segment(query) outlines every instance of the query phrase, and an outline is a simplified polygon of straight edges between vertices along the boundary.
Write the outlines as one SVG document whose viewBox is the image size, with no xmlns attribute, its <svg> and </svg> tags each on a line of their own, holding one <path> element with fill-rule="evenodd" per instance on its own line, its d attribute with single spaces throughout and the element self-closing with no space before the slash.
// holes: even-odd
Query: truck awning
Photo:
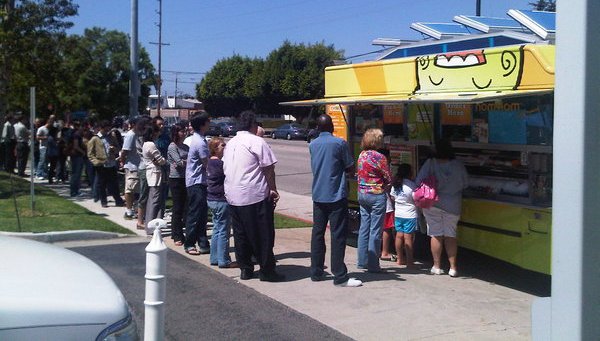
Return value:
<svg viewBox="0 0 600 341">
<path fill-rule="evenodd" d="M 531 96 L 549 94 L 553 93 L 554 89 L 538 89 L 534 90 L 517 90 L 495 91 L 469 92 L 428 93 L 402 94 L 396 95 L 362 96 L 338 97 L 325 98 L 285 102 L 278 103 L 284 106 L 317 106 L 329 104 L 344 104 L 348 105 L 363 104 L 376 104 L 380 105 L 406 103 L 475 103 L 486 102 L 504 98 Z"/>
<path fill-rule="evenodd" d="M 346 105 L 363 104 L 373 104 L 396 103 L 407 101 L 411 95 L 409 94 L 402 94 L 398 95 L 389 95 L 367 96 L 332 97 L 328 98 L 283 102 L 278 103 L 284 106 L 317 106 L 329 104 L 342 104 Z"/>
</svg>

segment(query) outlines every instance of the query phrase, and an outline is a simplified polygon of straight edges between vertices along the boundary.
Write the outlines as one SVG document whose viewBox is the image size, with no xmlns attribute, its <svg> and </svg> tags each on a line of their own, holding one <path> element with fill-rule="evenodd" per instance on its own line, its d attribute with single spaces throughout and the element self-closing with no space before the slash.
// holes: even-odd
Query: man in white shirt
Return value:
<svg viewBox="0 0 600 341">
<path fill-rule="evenodd" d="M 223 156 L 225 179 L 224 185 L 225 195 L 230 207 L 234 233 L 236 259 L 241 269 L 240 279 L 247 280 L 252 278 L 254 270 L 251 260 L 252 255 L 256 256 L 260 269 L 260 281 L 279 282 L 286 278 L 275 271 L 275 261 L 273 250 L 275 234 L 274 225 L 274 206 L 280 198 L 276 187 L 274 167 L 277 160 L 269 145 L 260 137 L 256 136 L 258 125 L 253 111 L 245 111 L 240 114 L 238 121 L 238 132 L 226 145 Z"/>
<path fill-rule="evenodd" d="M 15 162 L 15 153 L 16 141 L 14 127 L 14 118 L 12 114 L 8 114 L 6 117 L 6 120 L 2 128 L 1 137 L 0 141 L 2 148 L 1 148 L 4 158 L 4 170 L 10 174 L 14 174 Z"/>
<path fill-rule="evenodd" d="M 30 134 L 25 124 L 26 120 L 24 115 L 18 115 L 16 118 L 16 124 L 15 122 L 14 127 L 16 142 L 16 150 L 17 172 L 18 175 L 23 177 L 27 175 L 25 175 L 25 170 L 28 158 L 29 152 L 29 143 Z"/>
</svg>

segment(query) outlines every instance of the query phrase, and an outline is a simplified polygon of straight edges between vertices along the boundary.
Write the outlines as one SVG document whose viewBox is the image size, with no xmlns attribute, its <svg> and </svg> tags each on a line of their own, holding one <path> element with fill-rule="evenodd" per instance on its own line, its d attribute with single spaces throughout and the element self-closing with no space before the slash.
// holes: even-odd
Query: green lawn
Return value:
<svg viewBox="0 0 600 341">
<path fill-rule="evenodd" d="M 274 219 L 275 229 L 298 228 L 307 227 L 311 227 L 312 225 L 311 223 L 300 220 L 276 213 L 275 212 Z M 166 207 L 171 209 L 172 205 L 172 199 L 168 198 L 166 202 Z M 211 219 L 211 213 L 209 209 L 208 215 L 209 214 L 208 218 Z"/>
<path fill-rule="evenodd" d="M 21 232 L 38 232 L 80 230 L 92 230 L 131 234 L 132 232 L 102 217 L 102 215 L 90 211 L 66 199 L 61 197 L 52 190 L 39 185 L 35 186 L 35 212 L 31 211 L 29 182 L 14 176 L 13 178 L 21 227 Z M 10 176 L 4 172 L 0 172 L 0 231 L 19 232 Z M 311 227 L 310 223 L 275 213 L 274 221 L 276 229 Z M 167 202 L 167 207 L 173 206 L 170 198 Z"/>
<path fill-rule="evenodd" d="M 300 220 L 283 215 L 275 213 L 274 220 L 275 228 L 277 229 L 296 228 L 307 227 L 311 227 L 312 225 L 311 223 Z"/>
<path fill-rule="evenodd" d="M 35 189 L 35 212 L 31 211 L 29 182 L 13 176 L 13 182 L 16 195 L 17 206 L 21 225 L 21 232 L 38 232 L 80 230 L 92 230 L 131 234 L 132 232 L 104 218 L 100 215 L 90 211 L 58 195 L 50 189 L 37 185 Z M 15 208 L 10 177 L 7 173 L 0 172 L 0 231 L 18 232 L 17 214 Z"/>
</svg>

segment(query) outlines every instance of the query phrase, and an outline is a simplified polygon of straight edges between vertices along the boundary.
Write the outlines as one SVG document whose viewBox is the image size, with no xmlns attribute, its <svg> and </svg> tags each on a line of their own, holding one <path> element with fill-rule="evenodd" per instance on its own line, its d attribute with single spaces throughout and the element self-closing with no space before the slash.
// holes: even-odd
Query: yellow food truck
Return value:
<svg viewBox="0 0 600 341">
<path fill-rule="evenodd" d="M 505 46 L 463 50 L 327 67 L 325 71 L 325 98 L 282 103 L 282 105 L 300 106 L 325 105 L 335 124 L 334 134 L 348 140 L 357 159 L 362 134 L 367 128 L 378 127 L 384 131 L 384 143 L 391 153 L 393 173 L 399 163 L 410 163 L 416 173 L 428 156 L 435 138 L 451 138 L 458 159 L 464 163 L 469 174 L 469 188 L 464 191 L 462 212 L 458 230 L 459 245 L 533 271 L 550 274 L 552 183 L 552 146 L 554 67 L 554 46 L 549 44 L 518 44 Z M 356 182 L 351 181 L 349 200 L 357 205 Z"/>
</svg>

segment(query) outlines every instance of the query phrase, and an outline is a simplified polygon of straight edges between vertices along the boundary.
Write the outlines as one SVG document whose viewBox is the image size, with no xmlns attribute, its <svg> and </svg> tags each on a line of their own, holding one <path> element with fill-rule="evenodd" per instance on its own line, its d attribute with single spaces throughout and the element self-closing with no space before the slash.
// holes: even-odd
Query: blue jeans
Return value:
<svg viewBox="0 0 600 341">
<path fill-rule="evenodd" d="M 83 156 L 71 156 L 71 167 L 70 190 L 70 195 L 75 196 L 80 193 L 81 181 L 81 177 L 84 165 L 84 160 Z"/>
<path fill-rule="evenodd" d="M 357 266 L 360 268 L 365 268 L 369 271 L 380 271 L 379 257 L 381 252 L 382 234 L 382 230 L 386 208 L 387 199 L 385 194 L 367 194 L 358 192 L 358 196 L 360 207 L 361 223 L 359 231 L 357 252 L 358 256 Z"/>
<path fill-rule="evenodd" d="M 207 200 L 207 188 L 205 185 L 198 184 L 187 187 L 188 200 L 188 213 L 186 221 L 186 238 L 183 246 L 187 249 L 195 247 L 197 243 L 200 249 L 208 251 L 210 247 L 206 231 L 207 215 L 208 211 Z"/>
<path fill-rule="evenodd" d="M 226 267 L 231 263 L 231 259 L 229 255 L 230 220 L 229 207 L 228 203 L 225 201 L 208 201 L 208 206 L 212 212 L 212 217 L 213 227 L 210 248 L 210 265 L 217 265 L 220 267 Z"/>
<path fill-rule="evenodd" d="M 347 202 L 346 198 L 339 201 L 331 203 L 325 203 L 313 202 L 313 226 L 311 240 L 311 278 L 320 278 L 324 273 L 324 266 L 326 247 L 324 238 L 328 220 L 330 224 L 331 244 L 331 271 L 334 276 L 334 284 L 341 284 L 348 280 L 347 268 L 344 262 L 347 234 L 348 236 Z"/>
<path fill-rule="evenodd" d="M 36 172 L 36 176 L 40 177 L 44 177 L 44 178 L 48 176 L 47 161 L 46 155 L 47 147 L 40 146 L 39 151 L 39 159 L 37 168 Z"/>
</svg>

